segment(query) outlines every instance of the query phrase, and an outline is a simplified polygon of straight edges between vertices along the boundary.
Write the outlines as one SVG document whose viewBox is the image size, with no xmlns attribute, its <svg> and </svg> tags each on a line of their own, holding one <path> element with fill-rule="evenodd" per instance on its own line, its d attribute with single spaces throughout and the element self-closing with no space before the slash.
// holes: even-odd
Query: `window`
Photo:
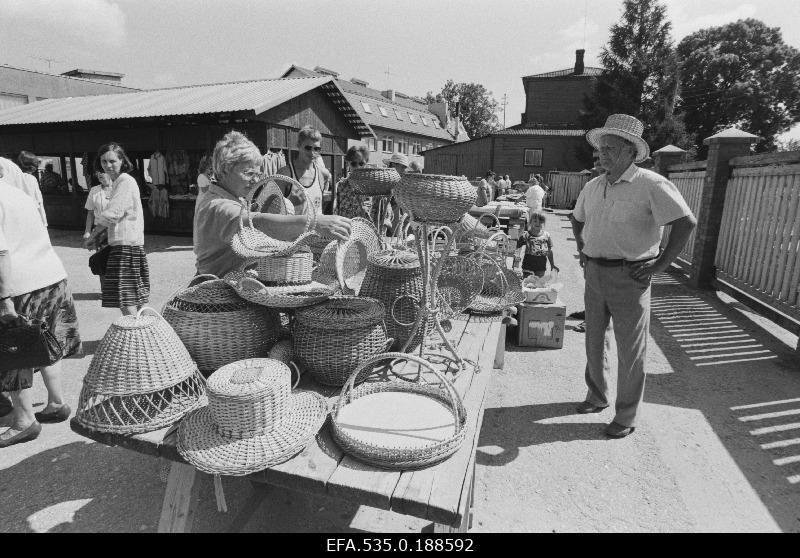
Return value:
<svg viewBox="0 0 800 558">
<path fill-rule="evenodd" d="M 424 126 L 430 126 L 428 119 L 426 117 L 422 117 L 421 119 Z"/>
<path fill-rule="evenodd" d="M 388 153 L 392 153 L 394 150 L 394 142 L 392 136 L 384 136 L 382 139 L 382 151 Z"/>
<path fill-rule="evenodd" d="M 377 150 L 377 139 L 374 137 L 370 137 L 365 140 L 365 142 L 367 146 L 371 152 L 376 152 Z"/>
<path fill-rule="evenodd" d="M 409 118 L 412 123 L 416 124 L 418 123 L 418 119 L 416 115 L 411 113 L 409 113 Z"/>
<path fill-rule="evenodd" d="M 419 155 L 422 150 L 422 146 L 421 142 L 417 141 L 416 141 L 411 144 L 411 154 L 414 155 Z"/>
<path fill-rule="evenodd" d="M 543 149 L 524 149 L 524 166 L 542 166 Z"/>
<path fill-rule="evenodd" d="M 378 108 L 380 112 L 381 115 L 385 117 L 388 117 L 388 113 L 384 107 L 382 106 L 378 106 Z"/>
<path fill-rule="evenodd" d="M 373 112 L 369 104 L 370 103 L 367 103 L 362 101 L 361 103 L 363 108 L 365 112 L 370 113 L 372 113 Z"/>
<path fill-rule="evenodd" d="M 434 148 L 434 144 L 429 142 L 426 146 L 425 149 L 427 150 L 432 149 Z"/>
<path fill-rule="evenodd" d="M 11 107 L 23 105 L 28 103 L 28 99 L 27 95 L 22 95 L 10 93 L 0 93 L 0 109 L 10 108 Z"/>
<path fill-rule="evenodd" d="M 401 138 L 397 140 L 397 151 L 398 153 L 407 154 L 408 150 L 408 144 L 406 139 L 402 138 Z"/>
<path fill-rule="evenodd" d="M 394 112 L 398 120 L 404 120 L 402 114 L 399 110 L 395 109 L 394 108 Z"/>
</svg>

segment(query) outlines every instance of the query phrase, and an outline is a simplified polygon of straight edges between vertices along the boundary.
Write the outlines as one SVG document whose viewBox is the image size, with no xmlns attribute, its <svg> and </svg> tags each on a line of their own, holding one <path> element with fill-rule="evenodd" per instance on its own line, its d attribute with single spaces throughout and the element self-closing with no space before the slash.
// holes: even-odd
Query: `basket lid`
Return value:
<svg viewBox="0 0 800 558">
<path fill-rule="evenodd" d="M 137 316 L 121 316 L 114 321 L 100 342 L 84 379 L 84 384 L 91 387 L 96 393 L 104 395 L 127 395 L 148 393 L 168 388 L 186 380 L 193 374 L 197 367 L 175 331 L 161 316 L 144 314 L 140 311 Z"/>
<path fill-rule="evenodd" d="M 383 268 L 395 270 L 418 269 L 420 266 L 418 255 L 407 250 L 399 250 L 392 249 L 388 250 L 383 250 L 369 255 L 368 260 L 370 264 Z"/>
<path fill-rule="evenodd" d="M 381 302 L 373 298 L 352 296 L 335 296 L 324 303 L 297 311 L 295 316 L 297 321 L 307 327 L 318 329 L 351 329 L 368 327 L 383 321 L 385 314 L 385 307 Z"/>
<path fill-rule="evenodd" d="M 233 288 L 221 279 L 204 282 L 186 289 L 176 294 L 168 304 L 178 310 L 202 313 L 221 312 L 239 310 L 248 306 L 247 302 L 238 296 Z"/>
</svg>

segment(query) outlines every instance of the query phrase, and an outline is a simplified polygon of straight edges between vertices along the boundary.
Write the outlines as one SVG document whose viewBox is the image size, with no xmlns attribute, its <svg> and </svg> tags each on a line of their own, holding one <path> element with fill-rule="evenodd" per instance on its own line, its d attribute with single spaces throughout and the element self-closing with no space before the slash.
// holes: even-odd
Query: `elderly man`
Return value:
<svg viewBox="0 0 800 558">
<path fill-rule="evenodd" d="M 599 164 L 606 172 L 587 183 L 579 196 L 572 218 L 573 229 L 585 275 L 586 345 L 587 366 L 584 373 L 589 393 L 576 410 L 582 414 L 600 412 L 609 405 L 607 378 L 606 331 L 612 318 L 618 353 L 616 412 L 614 419 L 605 430 L 606 435 L 617 438 L 625 437 L 634 431 L 638 407 L 644 393 L 646 345 L 649 331 L 651 279 L 654 274 L 665 271 L 680 252 L 697 222 L 676 187 L 663 176 L 635 166 L 649 157 L 649 147 L 642 138 L 643 124 L 632 116 L 618 114 L 609 116 L 604 127 L 590 130 L 586 139 L 599 153 Z M 658 253 L 662 232 L 665 225 L 673 225 L 669 241 L 663 252 Z"/>
</svg>

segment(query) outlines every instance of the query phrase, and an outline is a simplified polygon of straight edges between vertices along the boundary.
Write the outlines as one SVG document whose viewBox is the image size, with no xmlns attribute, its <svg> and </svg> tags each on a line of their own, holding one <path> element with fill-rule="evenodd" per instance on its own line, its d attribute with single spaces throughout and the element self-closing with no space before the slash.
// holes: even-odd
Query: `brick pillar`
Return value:
<svg viewBox="0 0 800 558">
<path fill-rule="evenodd" d="M 756 141 L 758 137 L 734 128 L 730 128 L 704 140 L 704 144 L 709 146 L 706 174 L 701 199 L 700 208 L 697 215 L 697 227 L 689 282 L 694 288 L 710 289 L 715 270 L 714 264 L 727 186 L 731 171 L 729 162 L 732 158 L 750 155 L 750 145 Z"/>
<path fill-rule="evenodd" d="M 654 166 L 653 170 L 665 177 L 668 177 L 668 167 L 677 164 L 686 162 L 687 152 L 684 150 L 672 145 L 669 145 L 652 153 L 654 162 Z"/>
</svg>

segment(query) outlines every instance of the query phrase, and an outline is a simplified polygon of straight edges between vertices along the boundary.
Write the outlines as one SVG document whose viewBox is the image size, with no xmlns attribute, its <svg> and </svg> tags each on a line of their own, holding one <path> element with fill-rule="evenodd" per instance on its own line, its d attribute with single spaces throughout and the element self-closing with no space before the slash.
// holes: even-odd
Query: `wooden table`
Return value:
<svg viewBox="0 0 800 558">
<path fill-rule="evenodd" d="M 332 439 L 328 423 L 324 426 L 314 442 L 289 461 L 249 476 L 250 480 L 310 494 L 321 494 L 432 521 L 436 532 L 466 532 L 470 525 L 474 486 L 476 448 L 483 418 L 484 397 L 494 368 L 502 368 L 506 328 L 497 321 L 490 322 L 470 318 L 452 322 L 453 328 L 447 335 L 462 357 L 478 364 L 481 370 L 475 374 L 471 369 L 458 375 L 454 382 L 467 411 L 466 438 L 457 452 L 445 461 L 424 469 L 412 471 L 391 471 L 364 464 L 344 454 Z M 160 532 L 190 532 L 197 498 L 197 471 L 177 453 L 175 428 L 171 428 L 138 435 L 118 435 L 93 432 L 76 423 L 74 418 L 71 423 L 72 431 L 106 445 L 122 447 L 172 461 L 158 528 Z M 337 397 L 341 389 L 321 387 L 305 376 L 300 388 L 312 388 L 329 397 L 329 403 Z"/>
</svg>

